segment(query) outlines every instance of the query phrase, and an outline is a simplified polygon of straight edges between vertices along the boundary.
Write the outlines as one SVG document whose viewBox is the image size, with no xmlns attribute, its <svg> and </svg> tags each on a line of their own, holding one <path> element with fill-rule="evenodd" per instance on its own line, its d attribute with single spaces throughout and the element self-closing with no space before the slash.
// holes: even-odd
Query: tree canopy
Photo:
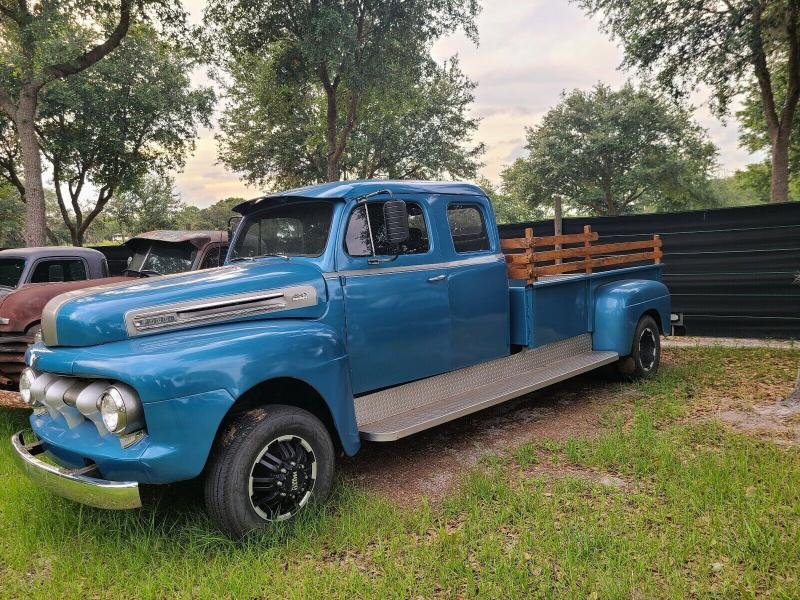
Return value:
<svg viewBox="0 0 800 600">
<path fill-rule="evenodd" d="M 771 157 L 771 201 L 781 202 L 789 199 L 789 144 L 800 93 L 800 0 L 602 0 L 573 0 L 588 11 L 602 16 L 604 26 L 624 44 L 626 65 L 637 68 L 646 76 L 654 76 L 656 81 L 674 94 L 685 96 L 701 82 L 713 91 L 712 107 L 721 115 L 727 112 L 732 101 L 755 80 L 760 98 Z"/>
<path fill-rule="evenodd" d="M 167 173 L 182 166 L 187 153 L 193 150 L 197 127 L 209 124 L 214 98 L 209 88 L 192 89 L 189 77 L 193 62 L 178 45 L 166 41 L 149 25 L 134 25 L 118 50 L 93 68 L 62 81 L 55 82 L 42 93 L 37 124 L 39 142 L 52 167 L 57 203 L 73 244 L 82 245 L 88 228 L 113 196 L 120 191 L 137 189 L 141 180 L 149 173 L 162 177 Z M 3 161 L 4 151 L 0 144 L 0 171 L 12 182 L 11 160 Z"/>
<path fill-rule="evenodd" d="M 362 98 L 361 119 L 355 124 L 339 164 L 340 174 L 346 178 L 469 178 L 475 176 L 484 147 L 470 142 L 479 122 L 468 115 L 475 84 L 465 77 L 456 60 L 439 65 L 428 59 L 423 68 L 409 72 L 382 87 L 369 90 Z M 325 95 L 316 86 L 303 82 L 282 79 L 276 71 L 273 57 L 259 58 L 251 56 L 237 64 L 233 70 L 227 105 L 220 121 L 220 158 L 229 168 L 240 173 L 251 183 L 263 184 L 268 181 L 287 188 L 327 180 L 327 147 L 325 143 Z"/>
<path fill-rule="evenodd" d="M 617 215 L 645 210 L 665 210 L 707 205 L 714 202 L 708 179 L 715 164 L 716 150 L 703 129 L 693 122 L 687 110 L 666 99 L 627 85 L 616 91 L 599 83 L 590 91 L 576 90 L 562 96 L 561 102 L 547 113 L 539 125 L 527 130 L 527 156 L 517 160 L 503 172 L 503 191 L 511 202 L 521 202 L 541 210 L 552 206 L 556 198 L 560 198 L 565 208 L 582 214 Z"/>
<path fill-rule="evenodd" d="M 252 106 L 263 122 L 280 125 L 273 139 L 289 138 L 302 162 L 313 164 L 314 171 L 324 169 L 326 181 L 338 180 L 342 173 L 342 163 L 355 129 L 366 113 L 365 103 L 400 80 L 421 82 L 430 59 L 430 45 L 435 39 L 461 28 L 473 39 L 477 39 L 475 20 L 479 10 L 478 0 L 322 0 L 311 2 L 304 0 L 209 0 L 205 15 L 212 45 L 220 51 L 222 61 L 240 82 L 247 69 L 259 67 L 259 75 L 280 88 L 273 91 L 262 89 L 263 104 Z M 315 151 L 310 157 L 305 151 L 310 147 Z M 310 139 L 314 144 L 296 142 Z M 228 118 L 229 128 L 236 119 Z"/>
<path fill-rule="evenodd" d="M 42 183 L 42 164 L 35 128 L 40 91 L 54 81 L 76 75 L 93 66 L 118 47 L 133 23 L 139 19 L 154 16 L 168 22 L 182 24 L 184 14 L 179 0 L 69 0 L 33 2 L 26 0 L 0 0 L 0 110 L 12 121 L 19 141 L 26 207 L 26 240 L 29 245 L 43 244 L 45 236 L 45 201 Z"/>
</svg>

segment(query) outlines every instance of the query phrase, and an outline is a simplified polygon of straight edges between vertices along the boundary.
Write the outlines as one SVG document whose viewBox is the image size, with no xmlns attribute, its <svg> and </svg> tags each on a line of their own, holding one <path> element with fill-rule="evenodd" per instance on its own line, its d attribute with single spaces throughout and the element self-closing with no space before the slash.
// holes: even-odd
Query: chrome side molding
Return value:
<svg viewBox="0 0 800 600">
<path fill-rule="evenodd" d="M 129 336 L 133 337 L 146 334 L 217 323 L 254 315 L 277 312 L 317 305 L 317 291 L 312 285 L 300 285 L 280 289 L 229 295 L 200 300 L 193 300 L 128 311 L 124 316 L 126 330 Z"/>
</svg>

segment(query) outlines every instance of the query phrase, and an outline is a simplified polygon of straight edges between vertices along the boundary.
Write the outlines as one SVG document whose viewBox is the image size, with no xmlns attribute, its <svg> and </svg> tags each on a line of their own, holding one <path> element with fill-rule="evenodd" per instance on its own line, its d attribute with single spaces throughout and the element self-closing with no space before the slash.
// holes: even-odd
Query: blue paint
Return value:
<svg viewBox="0 0 800 600">
<path fill-rule="evenodd" d="M 51 454 L 66 465 L 79 466 L 90 458 L 107 479 L 163 483 L 195 477 L 202 471 L 221 423 L 237 400 L 258 385 L 278 378 L 292 378 L 312 387 L 323 401 L 345 453 L 355 454 L 360 446 L 352 396 L 509 355 L 513 346 L 535 347 L 591 331 L 595 349 L 628 354 L 637 320 L 648 310 L 658 314 L 664 327 L 669 327 L 669 295 L 660 280 L 661 267 L 648 266 L 542 281 L 530 286 L 508 279 L 491 205 L 479 188 L 465 183 L 379 182 L 340 182 L 274 194 L 239 205 L 246 218 L 277 202 L 301 202 L 311 198 L 330 200 L 334 206 L 330 233 L 324 253 L 317 257 L 267 258 L 169 278 L 147 279 L 67 301 L 57 319 L 58 347 L 39 344 L 29 350 L 26 360 L 40 371 L 121 381 L 135 388 L 143 403 L 148 433 L 142 440 L 124 450 L 113 435 L 101 436 L 88 421 L 71 430 L 62 419 L 32 416 L 31 424 Z M 253 316 L 240 320 L 129 338 L 123 316 L 132 309 L 274 289 L 300 284 L 313 285 L 319 299 L 315 306 Z M 376 258 L 349 256 L 344 241 L 348 218 L 363 194 L 389 188 L 396 197 L 421 205 L 428 231 L 429 249 L 425 253 Z M 446 217 L 450 203 L 475 205 L 486 222 L 489 249 L 456 253 Z"/>
<path fill-rule="evenodd" d="M 657 320 L 663 333 L 670 324 L 670 298 L 666 286 L 658 281 L 637 279 L 619 281 L 599 286 L 595 293 L 593 346 L 595 350 L 603 350 L 614 351 L 623 356 L 630 354 L 634 332 L 639 320 L 645 313 L 652 312 L 658 315 Z"/>
</svg>

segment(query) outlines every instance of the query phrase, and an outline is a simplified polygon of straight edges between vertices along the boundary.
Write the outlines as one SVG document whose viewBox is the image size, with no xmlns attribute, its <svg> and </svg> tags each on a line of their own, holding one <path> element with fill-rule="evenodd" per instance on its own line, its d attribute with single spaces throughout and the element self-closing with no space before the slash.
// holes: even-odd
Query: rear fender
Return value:
<svg viewBox="0 0 800 600">
<path fill-rule="evenodd" d="M 637 325 L 643 315 L 650 314 L 654 316 L 662 333 L 670 324 L 671 303 L 668 288 L 660 281 L 632 279 L 612 282 L 597 288 L 594 296 L 593 349 L 599 351 L 615 351 L 621 356 L 627 356 L 631 352 L 633 336 Z"/>
</svg>

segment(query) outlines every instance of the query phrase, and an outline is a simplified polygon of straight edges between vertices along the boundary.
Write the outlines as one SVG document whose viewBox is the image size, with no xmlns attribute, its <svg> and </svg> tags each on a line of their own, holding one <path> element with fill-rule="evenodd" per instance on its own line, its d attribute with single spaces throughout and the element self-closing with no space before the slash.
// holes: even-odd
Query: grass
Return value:
<svg viewBox="0 0 800 600">
<path fill-rule="evenodd" d="M 791 387 L 800 361 L 800 351 L 686 349 L 675 351 L 657 379 L 640 384 L 620 386 L 606 410 L 598 436 L 561 441 L 539 440 L 510 450 L 508 455 L 487 457 L 443 503 L 404 509 L 340 482 L 331 502 L 244 545 L 236 545 L 217 534 L 203 513 L 196 485 L 177 486 L 144 511 L 117 513 L 88 509 L 59 499 L 33 487 L 13 469 L 6 443 L 0 449 L 0 597 L 294 598 L 309 597 L 591 597 L 800 597 L 800 449 L 734 433 L 709 418 L 715 406 L 760 403 Z M 2 409 L 0 419 L 2 440 L 24 425 L 24 414 Z M 592 474 L 611 474 L 625 483 L 623 487 L 604 485 Z"/>
</svg>

